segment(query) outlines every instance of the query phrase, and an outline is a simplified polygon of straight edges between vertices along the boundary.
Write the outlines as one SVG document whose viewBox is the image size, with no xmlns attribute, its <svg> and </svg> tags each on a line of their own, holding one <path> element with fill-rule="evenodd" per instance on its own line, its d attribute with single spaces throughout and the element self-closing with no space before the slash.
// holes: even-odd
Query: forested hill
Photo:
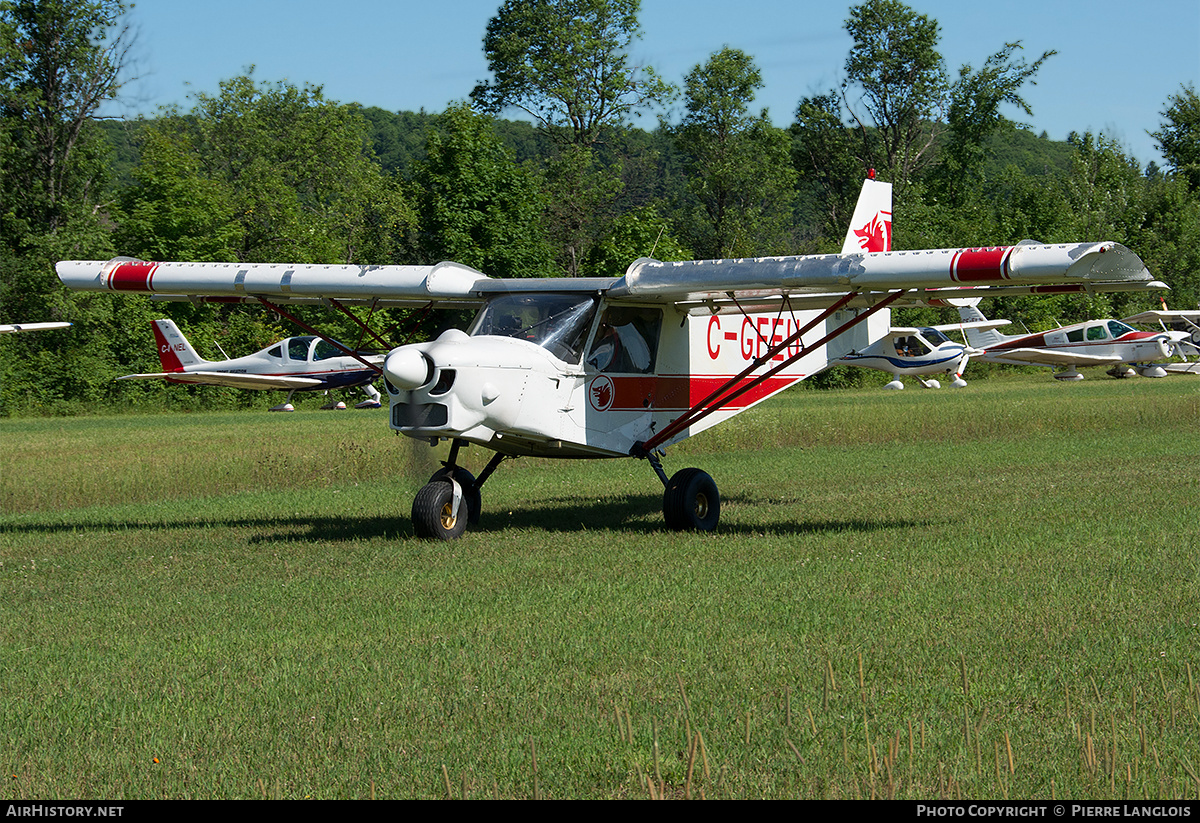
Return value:
<svg viewBox="0 0 1200 823">
<path fill-rule="evenodd" d="M 368 134 L 371 150 L 384 173 L 410 179 L 414 166 L 425 158 L 425 145 L 428 134 L 438 123 L 438 115 L 424 112 L 391 112 L 375 107 L 362 107 L 360 112 L 369 125 Z M 984 177 L 994 179 L 1009 165 L 1024 175 L 1066 175 L 1070 172 L 1073 149 L 1071 143 L 1050 140 L 1044 133 L 1040 136 L 1007 121 L 1002 128 L 988 138 Z M 122 120 L 110 119 L 97 122 L 111 147 L 111 169 L 119 183 L 128 184 L 140 157 L 139 145 L 143 129 L 154 124 L 153 120 Z M 516 162 L 545 162 L 554 152 L 554 142 L 528 120 L 495 119 L 492 123 L 497 136 L 511 152 Z M 671 134 L 661 129 L 653 132 L 632 128 L 608 139 L 613 156 L 626 156 L 630 151 L 623 145 L 647 146 L 663 157 L 675 157 L 676 166 L 682 163 Z"/>
</svg>

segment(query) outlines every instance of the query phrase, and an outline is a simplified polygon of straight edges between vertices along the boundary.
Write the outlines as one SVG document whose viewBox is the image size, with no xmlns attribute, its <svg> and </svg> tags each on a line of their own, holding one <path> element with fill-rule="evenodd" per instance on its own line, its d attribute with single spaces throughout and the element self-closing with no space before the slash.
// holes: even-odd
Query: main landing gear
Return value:
<svg viewBox="0 0 1200 823">
<path fill-rule="evenodd" d="M 445 540 L 452 540 L 462 536 L 469 524 L 477 524 L 481 516 L 481 486 L 506 457 L 496 452 L 478 478 L 455 462 L 461 443 L 456 440 L 452 444 L 449 456 L 442 466 L 418 492 L 413 502 L 411 515 L 415 533 L 418 537 Z M 644 454 L 664 484 L 663 511 L 667 528 L 677 531 L 712 531 L 718 526 L 720 513 L 720 497 L 716 484 L 708 474 L 698 468 L 684 468 L 668 478 L 656 453 Z"/>
<path fill-rule="evenodd" d="M 663 511 L 667 527 L 676 531 L 712 531 L 718 526 L 720 513 L 720 497 L 716 484 L 706 472 L 696 468 L 684 468 L 668 478 L 656 453 L 650 452 L 645 456 L 664 484 Z"/>
</svg>

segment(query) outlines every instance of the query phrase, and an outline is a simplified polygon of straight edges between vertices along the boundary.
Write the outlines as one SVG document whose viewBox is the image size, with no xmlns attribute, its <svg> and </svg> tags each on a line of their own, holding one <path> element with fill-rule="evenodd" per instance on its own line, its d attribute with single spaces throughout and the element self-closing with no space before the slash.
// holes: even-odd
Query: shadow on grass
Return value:
<svg viewBox="0 0 1200 823">
<path fill-rule="evenodd" d="M 57 534 L 87 531 L 164 531 L 204 527 L 255 531 L 247 543 L 415 539 L 412 524 L 405 515 L 343 517 L 299 514 L 287 516 L 254 518 L 238 517 L 201 519 L 99 519 L 53 523 L 6 524 L 0 521 L 0 534 Z M 610 531 L 638 535 L 669 534 L 662 519 L 660 495 L 641 495 L 583 501 L 574 496 L 539 500 L 537 504 L 508 510 L 488 510 L 486 500 L 479 525 L 468 526 L 468 533 L 498 534 L 510 530 L 562 533 Z M 905 529 L 931 525 L 932 521 L 882 515 L 876 519 L 852 518 L 788 518 L 751 524 L 722 522 L 715 535 L 790 535 L 877 531 L 891 529 Z M 734 495 L 723 497 L 723 504 L 770 508 L 770 502 Z"/>
</svg>

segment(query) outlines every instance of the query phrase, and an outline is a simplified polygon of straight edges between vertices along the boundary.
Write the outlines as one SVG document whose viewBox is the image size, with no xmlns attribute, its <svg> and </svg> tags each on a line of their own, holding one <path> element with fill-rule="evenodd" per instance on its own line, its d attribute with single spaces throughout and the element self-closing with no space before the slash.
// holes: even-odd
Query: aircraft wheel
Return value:
<svg viewBox="0 0 1200 823">
<path fill-rule="evenodd" d="M 449 480 L 452 476 L 459 483 L 462 490 L 463 500 L 467 505 L 467 520 L 472 525 L 478 525 L 481 511 L 481 494 L 473 474 L 460 466 L 454 467 L 444 467 L 435 472 L 430 479 L 430 483 Z"/>
<path fill-rule="evenodd" d="M 685 468 L 674 474 L 668 483 L 664 492 L 663 505 L 664 515 L 668 528 L 678 530 L 713 531 L 718 524 L 720 511 L 720 498 L 716 484 L 708 474 L 696 468 Z"/>
<path fill-rule="evenodd" d="M 445 479 L 425 485 L 417 494 L 412 505 L 412 520 L 416 536 L 446 540 L 458 539 L 465 531 L 469 515 L 463 509 L 467 502 L 466 497 L 461 501 L 458 516 L 453 515 L 453 485 Z"/>
</svg>

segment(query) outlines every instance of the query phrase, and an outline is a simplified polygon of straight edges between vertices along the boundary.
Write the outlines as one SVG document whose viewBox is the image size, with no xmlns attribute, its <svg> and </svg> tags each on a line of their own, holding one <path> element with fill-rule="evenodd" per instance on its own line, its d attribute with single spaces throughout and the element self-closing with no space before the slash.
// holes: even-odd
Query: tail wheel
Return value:
<svg viewBox="0 0 1200 823">
<path fill-rule="evenodd" d="M 673 530 L 711 531 L 717 527 L 720 513 L 720 497 L 716 484 L 708 474 L 696 468 L 688 468 L 681 470 L 671 477 L 664 492 L 663 509 L 667 527 Z"/>
<path fill-rule="evenodd" d="M 412 521 L 416 535 L 420 537 L 447 540 L 458 539 L 465 531 L 468 519 L 468 509 L 466 495 L 461 501 L 456 515 L 454 511 L 453 484 L 445 479 L 426 484 L 417 494 L 412 505 Z"/>
</svg>

